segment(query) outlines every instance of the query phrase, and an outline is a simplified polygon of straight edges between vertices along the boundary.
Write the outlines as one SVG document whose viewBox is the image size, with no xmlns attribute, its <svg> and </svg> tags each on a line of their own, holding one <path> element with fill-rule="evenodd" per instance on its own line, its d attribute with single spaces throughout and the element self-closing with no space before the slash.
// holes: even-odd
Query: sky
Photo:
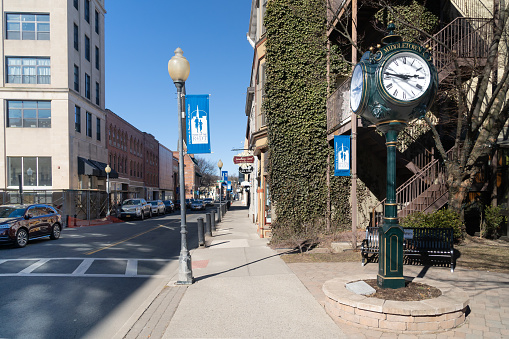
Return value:
<svg viewBox="0 0 509 339">
<path fill-rule="evenodd" d="M 190 74 L 186 82 L 186 94 L 210 94 L 209 108 L 210 114 L 210 137 L 212 154 L 195 154 L 216 164 L 221 159 L 223 163 L 223 171 L 228 171 L 230 175 L 238 174 L 238 166 L 233 164 L 233 156 L 238 154 L 244 146 L 247 120 L 245 113 L 246 92 L 249 85 L 253 55 L 253 50 L 246 37 L 249 27 L 251 0 L 227 0 L 223 1 L 195 0 L 180 1 L 172 0 L 152 0 L 144 2 L 140 7 L 140 1 L 128 0 L 106 0 L 105 31 L 106 82 L 105 91 L 106 107 L 140 130 L 152 134 L 160 143 L 173 151 L 177 150 L 178 134 L 177 91 L 168 73 L 167 65 L 176 48 L 180 47 L 190 64 Z"/>
</svg>

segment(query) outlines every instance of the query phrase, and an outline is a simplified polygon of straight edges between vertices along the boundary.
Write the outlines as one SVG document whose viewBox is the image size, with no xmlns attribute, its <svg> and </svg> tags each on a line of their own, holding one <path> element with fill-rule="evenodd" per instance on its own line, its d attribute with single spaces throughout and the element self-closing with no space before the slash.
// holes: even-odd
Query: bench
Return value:
<svg viewBox="0 0 509 339">
<path fill-rule="evenodd" d="M 455 260 L 453 243 L 454 243 L 453 228 L 404 228 L 403 252 L 407 260 L 412 259 L 418 259 L 422 262 L 428 262 L 432 259 L 437 258 L 449 258 L 451 271 L 453 273 L 455 266 Z M 378 227 L 367 227 L 366 232 L 366 238 L 362 241 L 361 252 L 363 266 L 372 258 L 379 254 L 379 238 Z"/>
</svg>

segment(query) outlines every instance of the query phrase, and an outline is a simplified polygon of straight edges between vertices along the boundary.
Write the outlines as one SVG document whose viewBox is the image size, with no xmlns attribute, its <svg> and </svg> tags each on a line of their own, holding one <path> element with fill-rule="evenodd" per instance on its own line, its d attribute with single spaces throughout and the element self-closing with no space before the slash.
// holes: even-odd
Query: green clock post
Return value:
<svg viewBox="0 0 509 339">
<path fill-rule="evenodd" d="M 391 22 L 388 27 L 389 33 L 382 40 L 382 45 L 376 53 L 372 50 L 365 53 L 354 69 L 352 76 L 350 92 L 350 100 L 351 108 L 354 112 L 376 125 L 377 129 L 384 133 L 386 137 L 387 157 L 387 196 L 384 214 L 384 221 L 379 227 L 379 267 L 377 279 L 378 286 L 385 288 L 398 288 L 406 286 L 403 274 L 403 228 L 398 224 L 396 193 L 396 154 L 397 138 L 400 131 L 404 129 L 410 120 L 423 117 L 433 101 L 438 87 L 437 73 L 428 49 L 410 42 L 404 42 L 399 35 L 394 34 L 395 25 Z"/>
</svg>

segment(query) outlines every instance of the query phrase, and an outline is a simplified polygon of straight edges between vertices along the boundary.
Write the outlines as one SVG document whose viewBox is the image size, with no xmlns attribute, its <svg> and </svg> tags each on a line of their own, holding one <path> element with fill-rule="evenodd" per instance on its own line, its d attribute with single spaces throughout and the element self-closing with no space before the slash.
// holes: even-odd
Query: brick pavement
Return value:
<svg viewBox="0 0 509 339">
<path fill-rule="evenodd" d="M 412 277 L 423 277 L 445 282 L 463 289 L 470 297 L 470 311 L 464 324 L 455 329 L 444 332 L 430 333 L 416 335 L 400 334 L 375 330 L 370 330 L 337 322 L 338 327 L 350 338 L 361 339 L 366 338 L 387 338 L 408 339 L 412 338 L 427 339 L 456 338 L 509 338 L 509 274 L 468 270 L 458 267 L 453 274 L 448 267 L 427 267 L 411 265 L 404 265 L 404 275 Z M 359 262 L 350 262 L 346 263 L 295 263 L 287 264 L 323 307 L 326 297 L 322 291 L 322 286 L 326 281 L 339 276 L 369 273 L 376 277 L 378 267 L 378 263 L 370 263 L 363 267 Z"/>
</svg>

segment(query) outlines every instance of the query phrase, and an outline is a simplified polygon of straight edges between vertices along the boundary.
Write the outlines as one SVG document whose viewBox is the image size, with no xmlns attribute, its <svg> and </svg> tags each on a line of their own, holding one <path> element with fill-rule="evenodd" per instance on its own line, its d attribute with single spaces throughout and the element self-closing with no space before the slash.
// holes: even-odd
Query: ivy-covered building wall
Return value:
<svg viewBox="0 0 509 339">
<path fill-rule="evenodd" d="M 326 183 L 328 146 L 326 139 L 326 106 L 327 84 L 326 73 L 325 0 L 299 0 L 290 2 L 285 0 L 270 0 L 267 5 L 265 24 L 267 32 L 266 53 L 266 79 L 264 107 L 268 124 L 268 143 L 270 151 L 269 164 L 269 183 L 272 201 L 275 208 L 276 219 L 272 221 L 273 236 L 277 237 L 287 231 L 300 233 L 314 225 L 325 221 L 326 213 L 327 181 Z"/>
</svg>

